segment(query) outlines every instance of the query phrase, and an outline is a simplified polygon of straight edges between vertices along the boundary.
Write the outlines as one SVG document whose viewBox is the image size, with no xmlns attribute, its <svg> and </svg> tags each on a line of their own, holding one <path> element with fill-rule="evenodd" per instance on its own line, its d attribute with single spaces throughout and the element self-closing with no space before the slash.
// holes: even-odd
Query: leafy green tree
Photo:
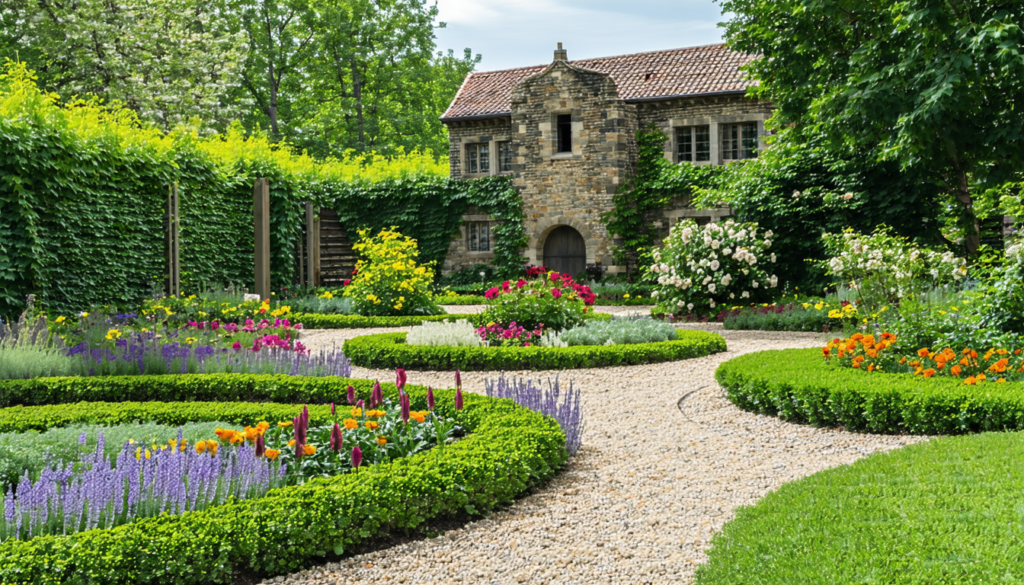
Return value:
<svg viewBox="0 0 1024 585">
<path fill-rule="evenodd" d="M 80 0 L 74 2 L 55 2 L 51 0 L 13 0 L 0 7 L 0 53 L 10 59 L 20 59 L 37 72 L 42 87 L 67 97 L 92 94 L 108 102 L 118 101 L 135 111 L 141 119 L 167 129 L 197 118 L 214 125 L 222 125 L 243 112 L 246 105 L 224 99 L 238 83 L 238 74 L 244 50 L 244 39 L 230 32 L 223 22 L 224 3 L 220 0 Z"/>
<path fill-rule="evenodd" d="M 954 200 L 967 254 L 974 255 L 981 244 L 973 196 L 974 190 L 1005 182 L 1024 165 L 1024 112 L 1021 99 L 1024 82 L 1024 2 L 988 0 L 908 0 L 897 2 L 874 0 L 719 0 L 724 11 L 735 15 L 724 27 L 731 48 L 760 56 L 747 69 L 759 83 L 750 93 L 776 104 L 775 127 L 791 124 L 814 125 L 816 133 L 829 138 L 828 149 L 865 149 L 868 156 L 895 162 L 932 181 Z"/>
</svg>

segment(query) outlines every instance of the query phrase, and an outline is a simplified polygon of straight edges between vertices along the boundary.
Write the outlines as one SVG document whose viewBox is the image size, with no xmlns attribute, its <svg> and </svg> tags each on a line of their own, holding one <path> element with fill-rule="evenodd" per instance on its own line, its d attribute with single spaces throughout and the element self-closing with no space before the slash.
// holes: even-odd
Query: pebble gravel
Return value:
<svg viewBox="0 0 1024 585">
<path fill-rule="evenodd" d="M 298 585 L 409 583 L 466 584 L 631 584 L 692 583 L 696 566 L 703 561 L 711 539 L 733 515 L 737 507 L 751 504 L 782 484 L 834 466 L 845 465 L 874 452 L 890 450 L 927 439 L 922 437 L 869 435 L 798 425 L 740 410 L 725 398 L 712 376 L 718 364 L 740 354 L 767 349 L 814 347 L 824 343 L 821 335 L 754 331 L 722 331 L 717 324 L 694 326 L 719 331 L 727 338 L 729 351 L 707 357 L 655 365 L 561 371 L 562 382 L 571 381 L 582 390 L 585 425 L 582 448 L 559 476 L 505 510 L 446 533 L 265 581 Z M 307 331 L 303 339 L 311 348 L 328 347 L 354 336 L 382 330 Z M 452 372 L 409 372 L 409 383 L 452 387 Z M 473 372 L 463 375 L 464 389 L 483 393 L 484 381 L 498 373 Z M 393 380 L 394 372 L 354 368 L 353 376 Z M 513 372 L 517 375 L 547 378 L 552 372 Z"/>
</svg>

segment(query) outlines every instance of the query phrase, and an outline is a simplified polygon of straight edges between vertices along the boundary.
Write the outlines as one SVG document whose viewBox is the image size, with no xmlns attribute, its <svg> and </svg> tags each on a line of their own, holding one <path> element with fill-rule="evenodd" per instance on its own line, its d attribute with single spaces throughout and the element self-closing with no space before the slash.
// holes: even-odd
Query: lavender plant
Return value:
<svg viewBox="0 0 1024 585">
<path fill-rule="evenodd" d="M 182 513 L 220 504 L 230 498 L 244 499 L 258 497 L 285 483 L 287 465 L 257 455 L 252 448 L 234 447 L 197 450 L 187 448 L 179 432 L 179 438 L 156 450 L 126 444 L 115 460 L 104 455 L 104 440 L 101 434 L 95 452 L 83 454 L 76 465 L 46 467 L 36 482 L 26 476 L 15 489 L 8 489 L 3 501 L 0 525 L 0 542 L 10 539 L 27 539 L 46 534 L 62 534 L 121 525 L 139 518 Z M 84 444 L 85 434 L 79 440 Z"/>
<path fill-rule="evenodd" d="M 550 377 L 547 382 L 547 388 L 543 388 L 541 380 L 507 379 L 502 373 L 496 381 L 489 380 L 485 382 L 486 395 L 495 398 L 507 398 L 524 407 L 551 417 L 558 422 L 566 436 L 566 449 L 569 454 L 576 454 L 582 443 L 582 433 L 584 426 L 579 389 L 574 387 L 570 380 L 568 391 L 563 391 L 560 387 L 560 382 L 557 376 L 552 383 Z"/>
</svg>

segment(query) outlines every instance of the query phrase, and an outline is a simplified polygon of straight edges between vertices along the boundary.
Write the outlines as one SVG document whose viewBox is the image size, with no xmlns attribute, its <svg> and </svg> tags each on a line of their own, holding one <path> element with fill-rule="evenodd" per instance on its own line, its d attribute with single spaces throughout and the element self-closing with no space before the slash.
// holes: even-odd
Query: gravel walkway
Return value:
<svg viewBox="0 0 1024 585">
<path fill-rule="evenodd" d="M 730 351 L 708 357 L 656 365 L 567 371 L 561 376 L 582 388 L 586 426 L 582 448 L 566 470 L 549 484 L 505 510 L 435 538 L 416 541 L 267 581 L 306 585 L 343 583 L 584 584 L 692 583 L 696 564 L 703 561 L 711 538 L 740 506 L 751 504 L 779 485 L 827 468 L 850 463 L 873 452 L 893 449 L 925 439 L 858 434 L 796 425 L 742 411 L 726 400 L 712 375 L 718 364 L 739 354 L 766 349 L 818 346 L 822 337 L 809 334 L 723 331 Z M 304 339 L 313 348 L 370 332 L 367 330 L 308 332 Z M 409 383 L 452 387 L 451 372 L 409 372 Z M 467 390 L 483 392 L 483 381 L 495 373 L 467 373 L 462 377 Z M 355 368 L 354 376 L 393 380 L 393 372 Z"/>
</svg>

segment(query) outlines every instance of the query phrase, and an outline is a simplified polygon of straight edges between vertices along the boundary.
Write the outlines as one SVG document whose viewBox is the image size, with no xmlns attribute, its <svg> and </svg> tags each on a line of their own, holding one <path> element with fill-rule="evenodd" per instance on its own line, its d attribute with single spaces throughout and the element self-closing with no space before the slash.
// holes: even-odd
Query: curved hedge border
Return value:
<svg viewBox="0 0 1024 585">
<path fill-rule="evenodd" d="M 401 367 L 414 370 L 447 370 L 458 369 L 473 371 L 570 369 L 645 364 L 680 360 L 703 356 L 726 350 L 726 340 L 716 333 L 679 330 L 677 340 L 653 343 L 562 347 L 481 347 L 413 346 L 405 344 L 406 333 L 394 333 L 360 336 L 346 341 L 342 350 L 354 365 L 371 368 L 386 368 Z"/>
<path fill-rule="evenodd" d="M 960 380 L 939 377 L 927 379 L 906 374 L 869 373 L 824 363 L 820 349 L 764 351 L 743 355 L 721 364 L 716 371 L 716 378 L 732 402 L 743 409 L 778 416 L 789 421 L 878 433 L 945 434 L 1024 429 L 1024 393 L 1019 383 L 993 384 L 966 386 Z"/>
<path fill-rule="evenodd" d="M 296 313 L 291 316 L 292 321 L 302 323 L 304 328 L 309 329 L 381 328 L 392 327 L 406 327 L 419 325 L 425 322 L 432 322 L 453 321 L 464 318 L 474 325 L 480 326 L 480 314 L 476 313 L 434 315 L 428 316 L 374 316 Z M 610 320 L 612 315 L 605 313 L 590 313 L 587 319 Z"/>
<path fill-rule="evenodd" d="M 1020 551 L 1024 548 L 1024 532 L 1020 528 L 1020 495 L 1024 485 L 1019 463 L 1024 457 L 1024 437 L 1019 433 L 986 433 L 977 435 L 945 437 L 870 456 L 848 465 L 837 467 L 782 485 L 752 506 L 741 508 L 713 539 L 706 563 L 697 567 L 697 582 L 703 585 L 749 585 L 786 584 L 815 585 L 858 584 L 913 585 L 946 583 L 999 584 L 1024 580 Z"/>
<path fill-rule="evenodd" d="M 565 463 L 564 435 L 555 421 L 504 400 L 466 394 L 466 408 L 455 416 L 470 433 L 455 444 L 351 473 L 272 491 L 264 498 L 229 503 L 198 512 L 144 519 L 116 528 L 0 543 L 0 582 L 7 584 L 192 584 L 229 583 L 238 578 L 266 577 L 296 571 L 319 557 L 341 553 L 380 533 L 412 530 L 430 519 L 462 513 L 479 514 L 509 502 L 530 487 L 547 480 Z M 144 419 L 173 425 L 188 419 L 250 422 L 256 417 L 275 420 L 292 416 L 298 402 L 344 402 L 345 385 L 351 383 L 366 400 L 372 383 L 364 380 L 291 378 L 286 376 L 187 375 L 110 378 L 54 378 L 0 383 L 5 403 L 44 404 L 0 409 L 0 428 L 7 430 L 41 429 L 76 422 L 118 423 Z M 206 399 L 215 403 L 119 402 L 118 391 L 132 397 L 181 400 Z M 445 415 L 453 415 L 454 391 L 438 390 L 438 409 Z M 414 410 L 426 408 L 425 388 L 407 386 Z M 297 403 L 291 405 L 226 402 L 241 399 L 270 399 Z M 69 401 L 106 398 L 118 403 L 59 404 L 64 396 Z M 314 420 L 326 417 L 328 406 L 309 409 Z M 396 398 L 395 386 L 387 384 L 384 395 Z"/>
</svg>

